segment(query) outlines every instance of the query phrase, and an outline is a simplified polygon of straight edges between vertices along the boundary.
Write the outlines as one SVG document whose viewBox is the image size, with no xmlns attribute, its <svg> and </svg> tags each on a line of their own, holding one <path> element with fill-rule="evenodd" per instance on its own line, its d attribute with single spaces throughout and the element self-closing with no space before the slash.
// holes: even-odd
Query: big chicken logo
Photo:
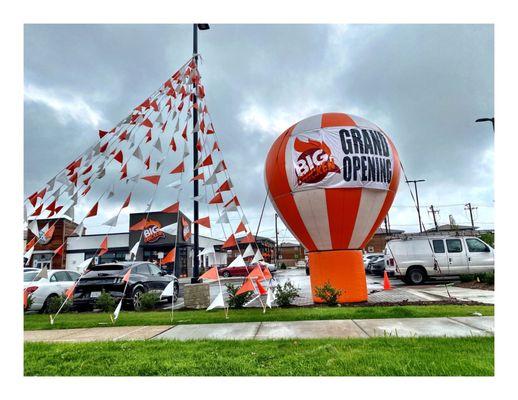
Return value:
<svg viewBox="0 0 518 400">
<path fill-rule="evenodd" d="M 147 243 L 151 243 L 155 242 L 161 238 L 165 238 L 165 233 L 161 230 L 162 226 L 161 225 L 158 221 L 150 220 L 148 220 L 145 225 L 143 231 L 144 242 Z"/>
<path fill-rule="evenodd" d="M 310 139 L 306 142 L 296 138 L 294 144 L 294 148 L 297 152 L 301 153 L 298 157 L 295 169 L 299 185 L 307 183 L 317 183 L 321 181 L 326 177 L 328 173 L 340 173 L 340 170 L 336 164 L 330 149 L 325 142 Z"/>
</svg>

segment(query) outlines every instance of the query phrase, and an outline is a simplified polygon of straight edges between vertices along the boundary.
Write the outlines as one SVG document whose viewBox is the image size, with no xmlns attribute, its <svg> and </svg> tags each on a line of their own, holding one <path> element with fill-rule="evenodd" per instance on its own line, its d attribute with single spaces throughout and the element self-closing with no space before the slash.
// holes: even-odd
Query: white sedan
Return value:
<svg viewBox="0 0 518 400">
<path fill-rule="evenodd" d="M 48 278 L 36 278 L 40 270 L 36 271 L 32 271 L 24 272 L 24 289 L 31 298 L 32 302 L 29 310 L 34 311 L 45 311 L 48 301 L 53 297 L 57 297 L 61 295 L 74 284 L 75 281 L 79 278 L 80 274 L 75 271 L 67 270 L 48 270 Z"/>
</svg>

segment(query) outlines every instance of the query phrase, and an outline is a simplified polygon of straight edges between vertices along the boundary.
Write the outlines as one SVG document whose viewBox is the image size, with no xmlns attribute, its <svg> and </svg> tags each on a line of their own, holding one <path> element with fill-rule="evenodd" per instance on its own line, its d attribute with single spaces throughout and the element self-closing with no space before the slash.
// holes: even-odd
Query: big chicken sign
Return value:
<svg viewBox="0 0 518 400">
<path fill-rule="evenodd" d="M 360 117 L 339 113 L 326 113 L 307 118 L 290 127 L 277 138 L 267 156 L 265 168 L 265 182 L 270 199 L 284 223 L 309 252 L 309 260 L 312 291 L 329 281 L 333 287 L 342 290 L 339 302 L 359 302 L 367 300 L 367 289 L 362 254 L 362 250 L 380 225 L 391 207 L 399 185 L 400 165 L 397 151 L 388 135 L 375 124 Z M 314 301 L 319 302 L 323 301 L 314 296 Z"/>
</svg>

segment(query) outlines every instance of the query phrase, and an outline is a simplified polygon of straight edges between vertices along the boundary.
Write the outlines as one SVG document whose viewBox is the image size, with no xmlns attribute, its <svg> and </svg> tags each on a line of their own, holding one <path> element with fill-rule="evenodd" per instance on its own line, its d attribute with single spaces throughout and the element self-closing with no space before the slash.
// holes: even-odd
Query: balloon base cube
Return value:
<svg viewBox="0 0 518 400">
<path fill-rule="evenodd" d="M 315 296 L 315 289 L 324 285 L 328 282 L 333 288 L 341 290 L 342 292 L 338 299 L 338 303 L 354 303 L 367 301 L 368 297 L 366 278 L 363 260 L 363 254 L 361 250 L 332 250 L 326 251 L 309 252 L 310 279 L 314 303 L 323 303 L 323 300 Z"/>
</svg>

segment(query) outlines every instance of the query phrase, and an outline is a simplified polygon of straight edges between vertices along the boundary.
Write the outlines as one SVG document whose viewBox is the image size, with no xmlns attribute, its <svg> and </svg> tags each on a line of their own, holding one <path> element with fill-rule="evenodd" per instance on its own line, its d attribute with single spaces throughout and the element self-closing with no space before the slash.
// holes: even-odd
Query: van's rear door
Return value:
<svg viewBox="0 0 518 400">
<path fill-rule="evenodd" d="M 443 239 L 431 239 L 430 241 L 435 255 L 435 259 L 436 259 L 440 269 L 440 271 L 437 271 L 437 274 L 449 274 L 449 267 L 448 256 L 446 250 L 445 244 Z"/>
<path fill-rule="evenodd" d="M 466 250 L 462 238 L 450 238 L 445 240 L 448 257 L 449 267 L 449 275 L 457 275 L 469 273 L 468 263 Z"/>
</svg>

